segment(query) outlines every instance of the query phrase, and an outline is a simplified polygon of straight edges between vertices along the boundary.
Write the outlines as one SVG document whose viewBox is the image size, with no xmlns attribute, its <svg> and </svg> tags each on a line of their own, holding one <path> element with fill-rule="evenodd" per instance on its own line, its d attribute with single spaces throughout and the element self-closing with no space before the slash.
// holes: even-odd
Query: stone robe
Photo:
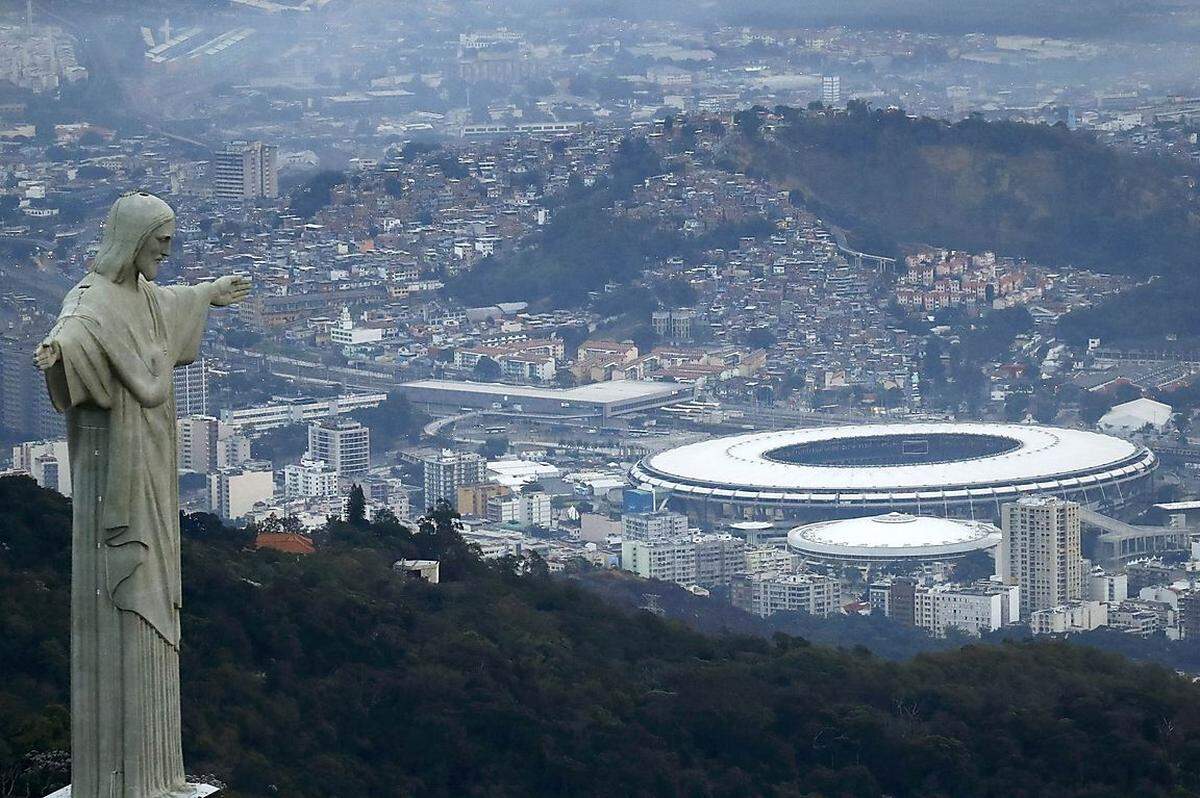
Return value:
<svg viewBox="0 0 1200 798">
<path fill-rule="evenodd" d="M 62 348 L 59 361 L 45 373 L 53 404 L 66 414 L 74 493 L 72 580 L 72 798 L 159 798 L 185 792 L 181 749 L 178 658 L 181 594 L 176 434 L 172 370 L 197 358 L 211 296 L 206 286 L 160 286 L 136 276 L 136 288 L 117 284 L 101 274 L 89 273 L 68 294 L 52 335 Z"/>
</svg>

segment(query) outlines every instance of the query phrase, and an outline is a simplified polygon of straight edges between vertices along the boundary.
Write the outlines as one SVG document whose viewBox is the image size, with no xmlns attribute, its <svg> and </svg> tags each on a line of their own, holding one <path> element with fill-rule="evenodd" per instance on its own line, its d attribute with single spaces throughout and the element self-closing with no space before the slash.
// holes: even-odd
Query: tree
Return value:
<svg viewBox="0 0 1200 798">
<path fill-rule="evenodd" d="M 765 327 L 757 327 L 750 330 L 746 336 L 746 342 L 748 346 L 757 349 L 769 349 L 777 343 L 777 339 L 774 333 L 769 329 Z"/>
<path fill-rule="evenodd" d="M 345 173 L 329 170 L 316 173 L 293 191 L 289 201 L 289 211 L 304 218 L 310 218 L 332 201 L 332 188 L 345 183 L 347 179 Z"/>
<path fill-rule="evenodd" d="M 472 370 L 472 375 L 475 380 L 483 382 L 494 382 L 500 379 L 502 372 L 499 363 L 494 359 L 488 356 L 483 356 L 477 360 Z"/>
<path fill-rule="evenodd" d="M 480 454 L 485 458 L 491 460 L 495 459 L 505 454 L 509 448 L 509 441 L 507 437 L 503 436 L 491 436 L 484 442 L 480 448 Z"/>
<path fill-rule="evenodd" d="M 347 507 L 347 522 L 354 527 L 361 528 L 366 525 L 367 521 L 366 514 L 366 502 L 364 492 L 360 484 L 355 483 L 350 490 Z"/>
</svg>

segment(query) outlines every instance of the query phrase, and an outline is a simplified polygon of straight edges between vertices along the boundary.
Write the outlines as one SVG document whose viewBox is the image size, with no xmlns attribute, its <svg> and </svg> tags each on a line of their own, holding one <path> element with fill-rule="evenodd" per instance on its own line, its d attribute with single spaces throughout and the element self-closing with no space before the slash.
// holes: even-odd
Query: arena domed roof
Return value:
<svg viewBox="0 0 1200 798">
<path fill-rule="evenodd" d="M 798 553 L 823 559 L 864 560 L 918 559 L 923 560 L 961 556 L 973 551 L 989 549 L 999 544 L 1002 535 L 996 527 L 981 522 L 894 513 L 821 522 L 796 528 L 789 533 L 788 545 Z"/>
</svg>

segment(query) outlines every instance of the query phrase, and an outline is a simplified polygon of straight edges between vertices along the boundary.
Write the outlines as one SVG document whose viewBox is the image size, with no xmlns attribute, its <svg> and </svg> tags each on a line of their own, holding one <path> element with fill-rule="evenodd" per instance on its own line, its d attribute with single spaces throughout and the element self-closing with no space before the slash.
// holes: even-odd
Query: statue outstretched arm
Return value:
<svg viewBox="0 0 1200 798">
<path fill-rule="evenodd" d="M 223 307 L 243 301 L 249 295 L 252 285 L 250 278 L 242 275 L 227 275 L 208 284 L 211 292 L 210 305 L 217 307 Z"/>
</svg>

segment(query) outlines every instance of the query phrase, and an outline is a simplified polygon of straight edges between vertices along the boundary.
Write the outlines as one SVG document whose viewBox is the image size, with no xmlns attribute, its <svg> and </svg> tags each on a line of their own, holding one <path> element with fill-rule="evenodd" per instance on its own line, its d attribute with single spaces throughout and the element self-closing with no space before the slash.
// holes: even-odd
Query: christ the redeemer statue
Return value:
<svg viewBox="0 0 1200 798">
<path fill-rule="evenodd" d="M 66 414 L 73 489 L 71 649 L 72 785 L 61 792 L 74 798 L 158 798 L 206 795 L 214 788 L 185 783 L 181 744 L 179 670 L 181 583 L 175 408 L 172 369 L 196 359 L 210 306 L 226 306 L 244 299 L 250 291 L 250 279 L 232 276 L 193 286 L 159 286 L 153 282 L 174 236 L 174 213 L 164 201 L 146 193 L 128 193 L 117 200 L 109 213 L 100 249 L 89 273 L 67 294 L 58 320 L 33 357 L 43 371 L 55 407 Z"/>
</svg>

